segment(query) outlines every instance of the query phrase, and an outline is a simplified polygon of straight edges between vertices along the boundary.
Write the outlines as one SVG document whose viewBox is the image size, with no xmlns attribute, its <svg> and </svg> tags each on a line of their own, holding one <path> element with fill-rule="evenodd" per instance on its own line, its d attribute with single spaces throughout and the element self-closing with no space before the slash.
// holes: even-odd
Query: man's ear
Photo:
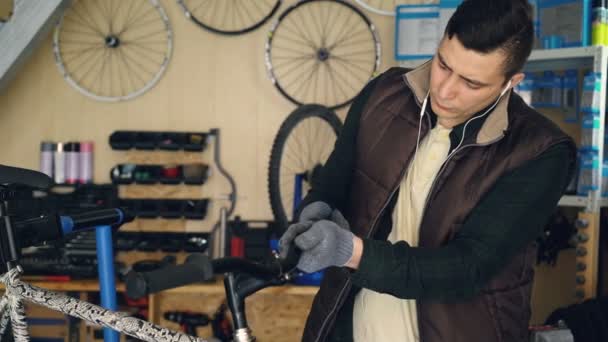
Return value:
<svg viewBox="0 0 608 342">
<path fill-rule="evenodd" d="M 522 72 L 516 74 L 511 77 L 511 87 L 514 88 L 525 79 L 525 74 Z M 507 81 L 508 83 L 508 80 Z"/>
</svg>

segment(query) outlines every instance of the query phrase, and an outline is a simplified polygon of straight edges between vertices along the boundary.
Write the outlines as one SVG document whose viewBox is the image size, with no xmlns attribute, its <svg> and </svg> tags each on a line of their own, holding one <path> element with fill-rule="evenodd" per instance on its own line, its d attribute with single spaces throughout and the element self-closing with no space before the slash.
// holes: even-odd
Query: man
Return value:
<svg viewBox="0 0 608 342">
<path fill-rule="evenodd" d="M 295 244 L 303 251 L 297 267 L 309 273 L 328 267 L 310 313 L 303 336 L 303 341 L 394 341 L 451 342 L 526 341 L 535 254 L 534 241 L 555 208 L 574 170 L 575 146 L 572 140 L 550 121 L 526 105 L 519 96 L 510 90 L 525 78 L 521 71 L 531 51 L 533 40 L 532 9 L 526 0 L 466 0 L 457 9 L 448 24 L 443 38 L 433 59 L 415 70 L 391 69 L 370 82 L 354 101 L 334 150 L 304 203 L 298 222 L 290 227 L 281 239 L 282 254 Z"/>
</svg>

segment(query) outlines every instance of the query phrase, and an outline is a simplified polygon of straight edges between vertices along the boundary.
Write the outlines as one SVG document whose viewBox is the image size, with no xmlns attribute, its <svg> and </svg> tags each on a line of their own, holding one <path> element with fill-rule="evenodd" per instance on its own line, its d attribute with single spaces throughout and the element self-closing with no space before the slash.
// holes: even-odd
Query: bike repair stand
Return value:
<svg viewBox="0 0 608 342">
<path fill-rule="evenodd" d="M 101 306 L 110 310 L 117 311 L 116 289 L 114 263 L 112 240 L 112 228 L 109 226 L 100 226 L 96 228 L 96 240 L 97 252 L 98 268 L 101 302 Z M 119 333 L 109 328 L 103 328 L 104 342 L 119 342 Z"/>
</svg>

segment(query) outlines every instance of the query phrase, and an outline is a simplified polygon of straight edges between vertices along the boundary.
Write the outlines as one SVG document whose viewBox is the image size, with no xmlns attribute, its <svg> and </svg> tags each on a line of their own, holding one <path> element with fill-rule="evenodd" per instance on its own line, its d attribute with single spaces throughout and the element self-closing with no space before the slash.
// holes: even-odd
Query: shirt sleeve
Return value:
<svg viewBox="0 0 608 342">
<path fill-rule="evenodd" d="M 412 247 L 402 241 L 393 244 L 389 242 L 365 239 L 363 253 L 359 268 L 352 275 L 353 283 L 359 286 L 405 299 L 432 299 L 447 300 L 471 297 L 479 292 L 511 259 L 539 236 L 562 195 L 570 177 L 570 168 L 573 160 L 570 146 L 564 143 L 555 145 L 540 156 L 501 178 L 468 217 L 459 231 L 451 241 L 439 248 L 426 248 Z"/>
</svg>

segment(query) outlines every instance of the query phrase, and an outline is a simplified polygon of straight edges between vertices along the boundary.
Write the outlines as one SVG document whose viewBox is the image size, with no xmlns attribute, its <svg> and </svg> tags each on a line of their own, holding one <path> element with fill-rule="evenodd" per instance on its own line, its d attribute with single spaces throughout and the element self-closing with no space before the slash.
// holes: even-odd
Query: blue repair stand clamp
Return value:
<svg viewBox="0 0 608 342">
<path fill-rule="evenodd" d="M 112 228 L 109 226 L 100 226 L 96 228 L 96 240 L 97 252 L 98 268 L 101 302 L 101 306 L 113 311 L 117 310 L 116 288 L 112 239 Z M 119 342 L 119 333 L 111 328 L 103 327 L 104 342 Z"/>
<path fill-rule="evenodd" d="M 323 271 L 318 271 L 310 274 L 304 273 L 294 278 L 294 283 L 300 285 L 320 285 L 323 275 Z M 304 181 L 304 174 L 297 174 L 295 177 L 294 189 L 293 210 L 293 214 L 295 215 L 297 209 L 302 201 L 303 194 L 302 185 Z"/>
</svg>

